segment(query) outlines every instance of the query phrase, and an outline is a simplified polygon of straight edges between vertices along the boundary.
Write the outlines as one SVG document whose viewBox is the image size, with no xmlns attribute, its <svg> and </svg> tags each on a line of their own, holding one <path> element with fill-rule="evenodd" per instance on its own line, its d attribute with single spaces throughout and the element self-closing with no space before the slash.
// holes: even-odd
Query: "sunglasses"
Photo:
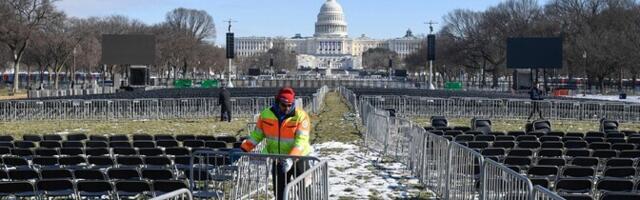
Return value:
<svg viewBox="0 0 640 200">
<path fill-rule="evenodd" d="M 278 104 L 282 107 L 292 107 L 293 104 L 280 103 Z"/>
</svg>

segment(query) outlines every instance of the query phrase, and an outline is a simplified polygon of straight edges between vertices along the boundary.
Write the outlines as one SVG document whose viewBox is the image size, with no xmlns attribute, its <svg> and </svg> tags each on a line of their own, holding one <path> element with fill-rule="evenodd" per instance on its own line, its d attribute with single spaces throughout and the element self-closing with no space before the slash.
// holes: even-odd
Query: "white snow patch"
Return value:
<svg viewBox="0 0 640 200">
<path fill-rule="evenodd" d="M 312 155 L 328 161 L 329 171 L 330 199 L 337 199 L 340 197 L 359 199 L 369 199 L 375 197 L 381 199 L 401 199 L 415 197 L 416 194 L 420 193 L 419 189 L 412 187 L 419 185 L 419 181 L 414 177 L 410 173 L 402 163 L 389 162 L 385 163 L 376 162 L 378 156 L 372 152 L 367 153 L 365 149 L 357 145 L 338 142 L 327 142 L 313 145 L 315 151 Z"/>
<path fill-rule="evenodd" d="M 619 99 L 619 96 L 617 95 L 586 95 L 584 96 L 580 94 L 580 95 L 569 96 L 567 97 L 573 98 L 588 99 L 599 100 L 618 101 L 625 102 L 640 103 L 640 96 L 627 96 L 627 98 L 625 99 Z"/>
</svg>

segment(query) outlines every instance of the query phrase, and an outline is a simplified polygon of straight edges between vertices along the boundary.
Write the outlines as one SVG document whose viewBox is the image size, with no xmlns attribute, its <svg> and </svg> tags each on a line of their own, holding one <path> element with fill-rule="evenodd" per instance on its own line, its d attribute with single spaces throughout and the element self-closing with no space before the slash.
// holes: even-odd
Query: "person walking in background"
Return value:
<svg viewBox="0 0 640 200">
<path fill-rule="evenodd" d="M 230 92 L 227 90 L 225 85 L 222 85 L 222 87 L 219 93 L 219 98 L 218 102 L 220 107 L 221 107 L 221 117 L 220 121 L 226 121 L 231 122 L 231 111 Z"/>
<path fill-rule="evenodd" d="M 536 111 L 539 115 L 539 119 L 543 119 L 543 117 L 539 107 L 540 107 L 539 103 L 543 100 L 543 95 L 539 88 L 540 87 L 539 83 L 535 83 L 535 84 L 531 89 L 529 92 L 532 105 L 532 109 L 527 121 L 530 121 L 531 117 L 533 117 L 533 116 Z"/>
<path fill-rule="evenodd" d="M 242 151 L 249 152 L 265 138 L 267 143 L 261 153 L 297 156 L 308 156 L 311 152 L 311 148 L 309 140 L 310 136 L 310 119 L 306 112 L 301 108 L 296 108 L 294 101 L 295 99 L 295 93 L 292 88 L 286 87 L 279 90 L 275 100 L 275 104 L 261 112 L 257 121 L 255 130 L 251 132 L 250 136 L 242 142 L 241 147 Z M 274 159 L 273 164 L 272 171 L 275 199 L 278 200 L 284 199 L 284 191 L 286 184 L 309 168 L 308 162 L 303 160 L 298 160 L 294 162 L 290 157 L 286 159 Z"/>
</svg>

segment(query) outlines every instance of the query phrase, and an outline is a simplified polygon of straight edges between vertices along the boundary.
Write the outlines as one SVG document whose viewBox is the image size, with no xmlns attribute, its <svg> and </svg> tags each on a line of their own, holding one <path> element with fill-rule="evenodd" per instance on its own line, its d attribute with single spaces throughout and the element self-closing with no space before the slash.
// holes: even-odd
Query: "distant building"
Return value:
<svg viewBox="0 0 640 200">
<path fill-rule="evenodd" d="M 362 54 L 369 49 L 374 48 L 386 48 L 397 53 L 402 58 L 412 53 L 420 48 L 423 38 L 417 37 L 412 34 L 411 30 L 408 29 L 404 37 L 385 40 L 378 40 L 369 38 L 364 35 L 357 38 L 349 38 L 347 32 L 347 25 L 341 5 L 334 0 L 328 0 L 322 5 L 315 24 L 315 34 L 311 37 L 302 37 L 299 33 L 291 38 L 251 37 L 237 37 L 235 43 L 235 49 L 238 57 L 245 57 L 254 55 L 265 52 L 279 45 L 283 45 L 288 50 L 298 53 L 297 60 L 297 68 L 325 69 L 362 69 Z"/>
</svg>

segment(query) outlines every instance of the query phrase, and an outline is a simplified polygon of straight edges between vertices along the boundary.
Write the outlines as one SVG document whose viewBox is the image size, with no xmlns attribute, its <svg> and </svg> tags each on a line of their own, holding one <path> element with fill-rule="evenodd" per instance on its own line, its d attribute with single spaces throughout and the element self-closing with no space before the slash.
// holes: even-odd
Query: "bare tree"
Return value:
<svg viewBox="0 0 640 200">
<path fill-rule="evenodd" d="M 205 40 L 215 41 L 216 32 L 215 28 L 215 24 L 212 17 L 205 11 L 201 10 L 182 8 L 177 8 L 168 13 L 167 13 L 165 21 L 170 28 L 176 33 L 180 33 L 195 39 L 199 42 Z"/>
<path fill-rule="evenodd" d="M 40 29 L 51 20 L 60 17 L 60 13 L 55 10 L 50 0 L 6 0 L 0 2 L 0 10 L 2 10 L 0 17 L 0 42 L 4 43 L 10 49 L 12 57 L 14 74 L 13 93 L 17 92 L 19 88 L 19 77 L 20 65 L 24 52 L 28 47 L 34 33 Z"/>
</svg>

